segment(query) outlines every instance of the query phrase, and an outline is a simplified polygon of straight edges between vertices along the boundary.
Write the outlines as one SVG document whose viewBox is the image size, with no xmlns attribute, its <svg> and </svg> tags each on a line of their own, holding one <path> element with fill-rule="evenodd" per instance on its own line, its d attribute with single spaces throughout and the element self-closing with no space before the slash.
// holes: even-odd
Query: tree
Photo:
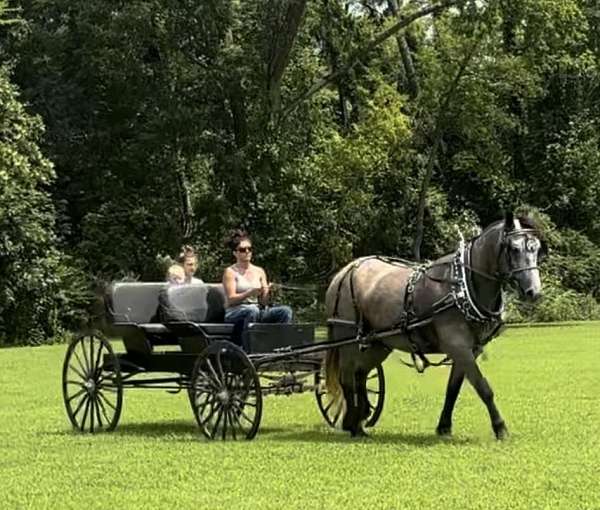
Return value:
<svg viewBox="0 0 600 510">
<path fill-rule="evenodd" d="M 43 131 L 43 125 L 39 117 L 29 115 L 18 99 L 17 88 L 10 83 L 7 70 L 0 67 L 0 282 L 0 343 L 38 343 L 59 334 L 64 326 L 73 326 L 78 311 L 87 298 L 81 273 L 59 251 L 55 232 L 55 212 L 48 189 L 55 177 L 52 165 L 41 153 L 39 144 Z"/>
</svg>

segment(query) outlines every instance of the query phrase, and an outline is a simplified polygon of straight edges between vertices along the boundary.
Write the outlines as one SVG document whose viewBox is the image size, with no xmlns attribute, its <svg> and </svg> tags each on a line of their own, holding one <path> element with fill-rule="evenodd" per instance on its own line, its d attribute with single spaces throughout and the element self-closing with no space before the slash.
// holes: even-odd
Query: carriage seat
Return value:
<svg viewBox="0 0 600 510">
<path fill-rule="evenodd" d="M 225 310 L 225 296 L 222 284 L 206 284 L 172 285 L 165 283 L 118 282 L 111 285 L 105 299 L 108 318 L 114 326 L 134 325 L 150 334 L 159 335 L 169 333 L 169 323 L 189 322 L 199 324 L 206 333 L 213 335 L 230 335 L 234 325 L 223 323 Z"/>
<path fill-rule="evenodd" d="M 168 325 L 176 323 L 187 322 L 194 323 L 208 335 L 229 336 L 233 330 L 233 324 L 224 323 L 226 297 L 222 284 L 193 284 L 191 285 L 175 285 L 167 286 L 159 295 L 159 302 L 162 322 Z"/>
</svg>

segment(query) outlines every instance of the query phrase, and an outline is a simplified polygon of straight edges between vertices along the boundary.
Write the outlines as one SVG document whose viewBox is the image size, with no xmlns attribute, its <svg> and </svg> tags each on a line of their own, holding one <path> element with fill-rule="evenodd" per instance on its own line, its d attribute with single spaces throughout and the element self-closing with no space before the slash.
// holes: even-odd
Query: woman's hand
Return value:
<svg viewBox="0 0 600 510">
<path fill-rule="evenodd" d="M 246 296 L 247 297 L 251 297 L 258 296 L 262 295 L 262 291 L 263 287 L 255 287 L 257 288 L 252 288 L 248 290 L 245 292 Z"/>
</svg>

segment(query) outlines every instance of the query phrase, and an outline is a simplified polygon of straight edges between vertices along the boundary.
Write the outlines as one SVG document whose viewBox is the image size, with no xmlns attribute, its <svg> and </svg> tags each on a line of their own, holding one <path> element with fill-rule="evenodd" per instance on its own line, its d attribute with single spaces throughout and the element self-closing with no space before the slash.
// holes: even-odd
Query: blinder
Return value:
<svg viewBox="0 0 600 510">
<path fill-rule="evenodd" d="M 547 242 L 539 237 L 539 230 L 531 228 L 519 228 L 508 231 L 504 231 L 498 256 L 498 268 L 502 267 L 500 262 L 504 255 L 508 271 L 499 270 L 498 275 L 498 280 L 509 282 L 513 280 L 516 274 L 521 272 L 535 269 L 539 269 L 539 263 L 547 254 Z M 526 236 L 525 247 L 526 251 L 538 251 L 538 255 L 537 260 L 538 264 L 530 266 L 524 266 L 520 267 L 513 263 L 512 253 L 510 247 L 510 239 L 517 236 Z M 533 234 L 531 237 L 529 234 Z"/>
</svg>

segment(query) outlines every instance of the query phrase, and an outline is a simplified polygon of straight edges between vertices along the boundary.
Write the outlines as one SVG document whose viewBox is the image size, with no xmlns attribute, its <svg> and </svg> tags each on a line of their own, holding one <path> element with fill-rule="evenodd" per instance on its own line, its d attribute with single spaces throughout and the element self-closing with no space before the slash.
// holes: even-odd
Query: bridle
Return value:
<svg viewBox="0 0 600 510">
<path fill-rule="evenodd" d="M 543 257 L 544 249 L 544 244 L 539 238 L 539 230 L 532 228 L 520 228 L 509 231 L 503 231 L 500 247 L 497 258 L 496 267 L 499 268 L 503 267 L 502 258 L 505 257 L 506 266 L 509 270 L 498 270 L 494 274 L 490 274 L 480 269 L 473 266 L 471 262 L 472 258 L 472 252 L 474 243 L 482 234 L 473 238 L 467 242 L 464 248 L 466 250 L 465 257 L 465 268 L 470 272 L 483 277 L 491 281 L 495 281 L 502 284 L 514 282 L 517 274 L 525 271 L 534 270 L 539 270 L 539 264 L 514 267 L 512 254 L 509 248 L 509 242 L 511 238 L 518 236 L 527 236 L 525 247 L 526 250 L 530 250 L 527 245 L 530 238 L 527 234 L 534 234 L 534 238 L 539 244 L 537 262 L 540 258 L 540 253 Z"/>
</svg>

